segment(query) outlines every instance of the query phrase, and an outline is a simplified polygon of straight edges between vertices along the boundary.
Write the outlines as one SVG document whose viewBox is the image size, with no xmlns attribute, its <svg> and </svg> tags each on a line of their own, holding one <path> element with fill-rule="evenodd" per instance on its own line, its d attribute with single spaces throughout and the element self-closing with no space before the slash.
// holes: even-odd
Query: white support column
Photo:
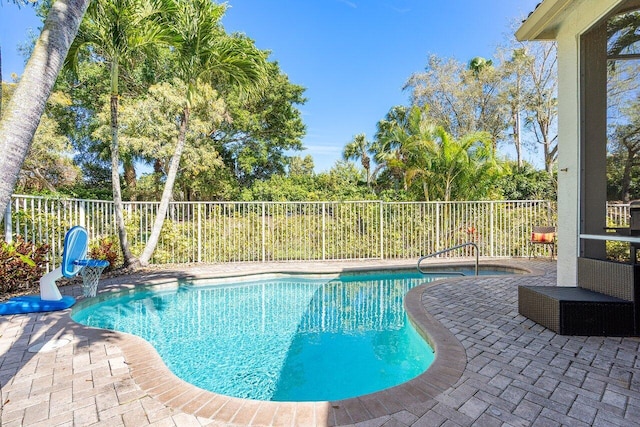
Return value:
<svg viewBox="0 0 640 427">
<path fill-rule="evenodd" d="M 575 286 L 577 281 L 577 259 L 579 252 L 579 242 L 580 170 L 579 150 L 580 146 L 580 87 L 579 83 L 580 77 L 579 39 L 572 31 L 567 34 L 558 34 L 558 41 L 558 148 L 558 232 L 557 281 L 559 286 Z"/>
<path fill-rule="evenodd" d="M 577 259 L 580 253 L 579 236 L 580 232 L 581 180 L 581 135 L 582 103 L 580 86 L 581 78 L 580 40 L 582 35 L 607 14 L 616 4 L 617 0 L 586 0 L 579 3 L 575 2 L 557 30 L 556 39 L 558 43 L 558 190 L 558 245 L 557 280 L 559 286 L 575 286 L 577 282 Z"/>
</svg>

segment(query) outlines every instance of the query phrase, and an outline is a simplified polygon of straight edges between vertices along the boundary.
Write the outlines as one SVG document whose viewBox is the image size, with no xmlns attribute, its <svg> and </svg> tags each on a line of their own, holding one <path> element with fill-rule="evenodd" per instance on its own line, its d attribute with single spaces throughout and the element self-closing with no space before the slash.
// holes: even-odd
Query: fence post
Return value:
<svg viewBox="0 0 640 427">
<path fill-rule="evenodd" d="M 441 246 L 440 243 L 440 202 L 436 202 L 436 234 L 435 239 L 434 252 L 438 252 L 439 251 Z"/>
<path fill-rule="evenodd" d="M 86 200 L 85 202 L 84 200 L 80 202 L 79 209 L 79 220 L 80 224 L 79 225 L 85 228 L 86 228 Z"/>
<path fill-rule="evenodd" d="M 322 260 L 326 260 L 326 204 L 324 201 L 322 204 Z"/>
<path fill-rule="evenodd" d="M 7 204 L 4 214 L 5 242 L 8 243 L 12 243 L 12 234 L 11 211 L 11 200 L 10 198 Z"/>
<path fill-rule="evenodd" d="M 199 263 L 202 262 L 202 223 L 201 214 L 202 202 L 199 202 L 196 204 L 197 208 L 197 259 Z"/>
<path fill-rule="evenodd" d="M 490 256 L 493 257 L 495 253 L 494 248 L 494 231 L 495 227 L 494 220 L 494 213 L 495 201 L 492 201 L 490 205 L 490 217 L 489 221 L 490 231 Z"/>
<path fill-rule="evenodd" d="M 262 242 L 262 262 L 266 262 L 266 210 L 266 206 L 265 202 L 262 202 L 262 234 L 261 238 Z"/>
<path fill-rule="evenodd" d="M 379 215 L 380 217 L 380 259 L 384 261 L 384 224 L 384 209 L 385 205 L 384 201 L 380 201 Z"/>
</svg>

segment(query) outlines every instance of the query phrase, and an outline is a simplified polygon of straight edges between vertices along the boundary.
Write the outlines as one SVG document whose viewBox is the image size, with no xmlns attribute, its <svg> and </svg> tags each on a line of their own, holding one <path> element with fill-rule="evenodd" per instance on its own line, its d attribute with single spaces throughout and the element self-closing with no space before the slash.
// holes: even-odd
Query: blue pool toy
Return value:
<svg viewBox="0 0 640 427">
<path fill-rule="evenodd" d="M 97 286 L 97 279 L 102 269 L 109 265 L 109 261 L 86 259 L 88 244 L 88 235 L 86 229 L 80 226 L 74 226 L 65 235 L 62 259 L 62 265 L 41 277 L 40 282 L 40 296 L 21 296 L 12 298 L 8 301 L 0 304 L 0 315 L 54 311 L 69 308 L 76 302 L 72 296 L 62 296 L 55 282 L 62 277 L 71 278 L 88 267 L 99 270 L 94 282 Z M 93 292 L 95 296 L 95 286 Z"/>
</svg>

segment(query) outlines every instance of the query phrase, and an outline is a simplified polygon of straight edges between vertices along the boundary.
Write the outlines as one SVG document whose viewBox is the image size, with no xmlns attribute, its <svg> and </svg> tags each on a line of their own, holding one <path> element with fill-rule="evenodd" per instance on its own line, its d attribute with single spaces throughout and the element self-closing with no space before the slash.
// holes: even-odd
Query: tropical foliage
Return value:
<svg viewBox="0 0 640 427">
<path fill-rule="evenodd" d="M 136 262 L 132 253 L 142 254 L 143 264 L 149 260 L 161 233 L 169 233 L 174 225 L 163 224 L 171 200 L 317 201 L 332 200 L 439 201 L 498 199 L 555 198 L 556 114 L 555 44 L 525 44 L 513 42 L 492 58 L 475 57 L 467 63 L 431 55 L 423 72 L 412 74 L 405 84 L 410 103 L 391 107 L 370 136 L 355 129 L 353 140 L 344 142 L 343 158 L 327 172 L 315 173 L 312 157 L 300 155 L 305 128 L 299 107 L 305 103 L 304 87 L 292 83 L 276 61 L 269 61 L 269 52 L 259 50 L 248 36 L 227 33 L 221 23 L 228 6 L 206 0 L 97 0 L 92 3 L 66 58 L 67 67 L 56 83 L 54 94 L 43 108 L 43 116 L 19 175 L 18 189 L 25 193 L 62 192 L 70 195 L 109 198 L 116 202 L 118 237 L 125 262 Z M 640 113 L 628 102 L 616 111 L 627 118 L 611 127 L 610 144 L 610 191 L 625 200 L 634 196 L 637 157 L 635 149 L 634 126 Z M 125 200 L 162 200 L 147 248 L 128 249 L 127 236 L 130 226 L 122 208 Z M 610 32 L 616 37 L 609 49 L 624 53 L 635 40 L 631 31 L 637 19 L 612 20 Z M 525 160 L 525 152 L 538 152 L 540 171 Z M 15 85 L 3 84 L 4 103 L 13 96 Z M 508 161 L 507 151 L 515 153 L 515 162 Z M 67 0 L 57 0 L 55 8 Z"/>
<path fill-rule="evenodd" d="M 364 199 L 401 200 L 450 200 L 498 198 L 519 193 L 499 187 L 506 182 L 501 177 L 520 173 L 504 163 L 499 147 L 515 142 L 518 125 L 513 118 L 522 118 L 525 128 L 530 125 L 525 100 L 531 98 L 533 78 L 528 76 L 525 67 L 538 59 L 524 47 L 514 50 L 510 60 L 500 62 L 478 57 L 465 64 L 432 56 L 425 71 L 410 77 L 405 88 L 411 92 L 411 106 L 395 106 L 377 123 L 377 132 L 369 138 L 362 132 L 345 142 L 344 159 L 327 172 L 314 173 L 312 159 L 296 155 L 306 130 L 297 107 L 305 102 L 303 87 L 291 83 L 276 62 L 268 62 L 268 52 L 259 51 L 246 35 L 227 34 L 220 23 L 227 6 L 206 1 L 162 0 L 98 0 L 91 6 L 67 58 L 68 67 L 56 87 L 68 100 L 62 133 L 74 149 L 74 163 L 83 170 L 72 183 L 43 188 L 75 194 L 126 200 L 189 200 L 327 200 Z M 120 241 L 126 241 L 123 217 L 119 219 Z M 25 192 L 43 191 L 32 183 L 22 187 Z M 524 181 L 530 176 L 523 171 L 519 176 Z M 553 182 L 544 194 L 553 194 Z M 69 154 L 59 156 L 70 162 Z M 121 216 L 121 205 L 115 212 Z"/>
<path fill-rule="evenodd" d="M 194 0 L 190 2 L 180 1 L 170 2 L 165 22 L 173 48 L 176 77 L 185 87 L 182 110 L 179 115 L 178 134 L 173 153 L 169 162 L 164 188 L 152 231 L 139 260 L 142 265 L 147 265 L 157 245 L 170 201 L 173 195 L 173 190 L 190 125 L 190 117 L 193 101 L 201 86 L 211 83 L 239 87 L 250 93 L 262 90 L 262 82 L 266 80 L 266 55 L 255 47 L 251 40 L 241 35 L 226 36 L 219 22 L 226 7 L 207 0 Z M 214 120 L 211 124 L 214 132 L 221 120 Z"/>
<path fill-rule="evenodd" d="M 21 236 L 17 236 L 11 244 L 0 240 L 0 295 L 4 296 L 16 292 L 30 291 L 36 287 L 39 279 L 46 272 L 49 250 L 49 246 L 28 242 Z"/>
</svg>

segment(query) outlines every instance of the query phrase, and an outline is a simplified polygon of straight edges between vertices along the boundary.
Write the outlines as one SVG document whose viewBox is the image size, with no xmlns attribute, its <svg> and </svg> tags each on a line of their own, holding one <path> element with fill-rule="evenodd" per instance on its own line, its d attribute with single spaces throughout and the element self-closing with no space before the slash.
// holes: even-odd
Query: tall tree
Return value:
<svg viewBox="0 0 640 427">
<path fill-rule="evenodd" d="M 217 130 L 211 135 L 228 168 L 233 171 L 240 185 L 245 188 L 251 186 L 255 180 L 268 179 L 271 175 L 285 173 L 287 161 L 287 151 L 297 151 L 302 149 L 302 138 L 306 131 L 300 112 L 295 106 L 307 102 L 303 95 L 305 88 L 290 82 L 288 76 L 281 71 L 277 62 L 268 62 L 267 67 L 267 81 L 262 96 L 248 98 L 238 87 L 217 87 L 226 103 L 231 120 L 223 122 Z"/>
<path fill-rule="evenodd" d="M 500 175 L 501 169 L 495 159 L 490 135 L 485 132 L 474 132 L 456 140 L 441 127 L 436 127 L 430 136 L 431 140 L 424 138 L 413 140 L 408 148 L 407 177 L 410 186 L 414 181 L 421 184 L 424 194 L 425 200 L 471 200 L 487 197 L 491 192 L 494 181 Z"/>
<path fill-rule="evenodd" d="M 125 266 L 136 265 L 137 261 L 131 252 L 126 232 L 119 171 L 120 167 L 120 151 L 118 137 L 118 108 L 120 93 L 120 67 L 128 67 L 143 54 L 151 52 L 160 43 L 167 41 L 167 32 L 160 19 L 163 13 L 170 13 L 164 2 L 153 0 L 96 0 L 89 9 L 87 15 L 69 52 L 66 63 L 70 69 L 77 70 L 79 56 L 84 49 L 91 48 L 105 61 L 109 64 L 110 70 L 111 154 L 112 186 L 118 234 Z"/>
<path fill-rule="evenodd" d="M 371 175 L 376 178 L 381 171 L 385 171 L 396 183 L 400 183 L 403 190 L 407 190 L 406 171 L 406 150 L 409 140 L 415 137 L 416 132 L 420 132 L 420 123 L 428 123 L 421 118 L 429 109 L 417 107 L 395 106 L 390 109 L 385 118 L 378 122 L 375 140 L 372 144 L 372 149 L 377 167 Z"/>
<path fill-rule="evenodd" d="M 506 60 L 502 63 L 502 74 L 504 85 L 500 94 L 500 98 L 502 102 L 507 108 L 509 112 L 509 123 L 512 130 L 512 140 L 516 153 L 516 164 L 519 168 L 524 166 L 523 153 L 522 123 L 521 118 L 525 103 L 524 90 L 524 79 L 527 63 L 530 59 L 524 48 L 509 49 L 510 58 Z"/>
<path fill-rule="evenodd" d="M 618 165 L 617 169 L 622 171 L 619 181 L 619 191 L 616 198 L 625 202 L 629 202 L 631 198 L 632 177 L 638 166 L 640 166 L 640 95 L 633 104 L 621 110 L 627 121 L 619 123 L 614 126 L 610 136 L 610 143 L 613 153 L 611 157 L 617 161 Z M 621 168 L 619 163 L 622 163 Z"/>
<path fill-rule="evenodd" d="M 3 154 L 0 158 L 0 212 L 4 212 L 12 194 L 22 166 L 39 123 L 47 101 L 71 44 L 78 30 L 80 23 L 90 0 L 57 0 L 53 4 L 48 14 L 42 31 L 10 103 L 8 104 L 0 126 L 0 150 Z"/>
<path fill-rule="evenodd" d="M 491 135 L 494 147 L 501 138 L 505 128 L 505 110 L 501 104 L 498 96 L 502 82 L 501 77 L 491 60 L 479 57 L 474 59 L 466 66 L 453 59 L 443 59 L 436 56 L 430 56 L 425 72 L 412 74 L 403 89 L 411 91 L 411 104 L 428 107 L 430 117 L 434 124 L 441 126 L 456 139 L 473 132 L 482 131 L 487 132 Z"/>
<path fill-rule="evenodd" d="M 311 154 L 304 157 L 298 156 L 292 156 L 289 160 L 289 165 L 288 176 L 314 176 L 314 163 Z"/>
<path fill-rule="evenodd" d="M 366 139 L 366 136 L 363 132 L 354 137 L 352 141 L 347 144 L 343 150 L 343 156 L 344 160 L 356 160 L 360 159 L 361 164 L 365 171 L 366 175 L 366 183 L 369 188 L 371 185 L 371 159 L 369 155 L 372 149 L 372 143 Z"/>
<path fill-rule="evenodd" d="M 257 49 L 252 41 L 243 35 L 227 35 L 219 22 L 226 9 L 226 5 L 216 4 L 209 0 L 174 0 L 174 10 L 165 26 L 171 33 L 175 51 L 176 75 L 186 86 L 183 110 L 179 118 L 179 130 L 174 153 L 170 161 L 163 192 L 152 230 L 139 260 L 143 266 L 148 264 L 158 242 L 169 204 L 172 198 L 173 189 L 181 158 L 185 145 L 193 99 L 202 81 L 218 82 L 218 84 L 237 85 L 248 90 L 259 87 L 266 77 L 266 53 Z"/>
<path fill-rule="evenodd" d="M 538 42 L 526 45 L 526 54 L 531 58 L 525 62 L 525 90 L 524 97 L 525 119 L 524 124 L 534 136 L 536 142 L 542 146 L 545 169 L 549 175 L 553 175 L 553 167 L 556 161 L 558 148 L 557 143 L 557 89 L 558 85 L 557 72 L 557 48 L 555 42 Z"/>
<path fill-rule="evenodd" d="M 139 196 L 144 200 L 159 200 L 162 192 L 162 183 L 168 172 L 168 167 L 175 148 L 176 133 L 178 132 L 176 118 L 180 116 L 184 107 L 185 84 L 179 80 L 174 80 L 157 84 L 150 87 L 145 95 L 132 99 L 123 99 L 119 108 L 119 138 L 122 154 L 128 157 L 135 157 L 149 165 L 153 165 L 157 175 L 154 173 L 156 187 L 155 196 L 149 193 L 149 180 L 141 187 Z M 224 101 L 209 85 L 202 83 L 192 100 L 189 131 L 186 136 L 185 149 L 179 175 L 176 182 L 181 191 L 178 197 L 184 200 L 192 200 L 194 193 L 201 194 L 199 190 L 206 180 L 215 177 L 212 173 L 223 166 L 222 159 L 209 135 L 212 129 L 228 118 Z M 108 105 L 97 116 L 100 125 L 93 134 L 96 140 L 108 138 L 110 131 Z"/>
<path fill-rule="evenodd" d="M 506 111 L 499 95 L 503 84 L 503 80 L 500 70 L 494 66 L 492 60 L 481 57 L 475 57 L 470 61 L 468 69 L 471 73 L 465 72 L 463 76 L 463 82 L 467 88 L 467 92 L 465 96 L 475 100 L 475 109 L 473 114 L 475 125 L 467 131 L 470 132 L 484 132 L 490 136 L 492 149 L 495 155 L 497 149 L 498 141 L 502 140 L 502 136 L 505 129 L 505 115 Z M 457 137 L 461 138 L 462 134 Z"/>
</svg>

